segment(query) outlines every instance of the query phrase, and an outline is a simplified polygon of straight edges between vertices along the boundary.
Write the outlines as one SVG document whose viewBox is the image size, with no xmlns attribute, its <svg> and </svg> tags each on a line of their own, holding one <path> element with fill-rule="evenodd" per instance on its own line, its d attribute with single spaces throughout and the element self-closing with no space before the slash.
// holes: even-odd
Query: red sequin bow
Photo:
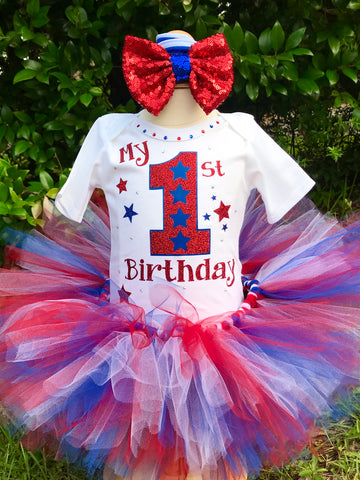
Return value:
<svg viewBox="0 0 360 480">
<path fill-rule="evenodd" d="M 123 67 L 124 77 L 130 92 L 135 100 L 152 114 L 158 115 L 170 99 L 173 93 L 176 81 L 171 60 L 171 56 L 162 46 L 148 40 L 126 35 L 123 54 Z M 207 115 L 226 99 L 231 90 L 233 82 L 233 60 L 225 38 L 223 34 L 217 34 L 192 44 L 188 53 L 191 66 L 189 78 L 189 84 L 193 97 Z"/>
</svg>

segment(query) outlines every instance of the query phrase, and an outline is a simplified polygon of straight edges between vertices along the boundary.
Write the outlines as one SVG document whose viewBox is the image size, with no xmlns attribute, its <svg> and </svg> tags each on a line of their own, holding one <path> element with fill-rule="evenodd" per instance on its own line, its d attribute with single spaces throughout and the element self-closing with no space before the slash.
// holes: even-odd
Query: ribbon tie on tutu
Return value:
<svg viewBox="0 0 360 480">
<path fill-rule="evenodd" d="M 157 35 L 157 43 L 131 36 L 126 36 L 123 54 L 123 67 L 124 77 L 130 92 L 135 100 L 152 114 L 158 115 L 171 98 L 177 82 L 188 81 L 193 97 L 207 115 L 226 99 L 231 90 L 233 82 L 233 60 L 225 38 L 223 34 L 217 34 L 200 41 L 196 42 L 189 36 L 183 34 L 169 33 Z"/>
</svg>

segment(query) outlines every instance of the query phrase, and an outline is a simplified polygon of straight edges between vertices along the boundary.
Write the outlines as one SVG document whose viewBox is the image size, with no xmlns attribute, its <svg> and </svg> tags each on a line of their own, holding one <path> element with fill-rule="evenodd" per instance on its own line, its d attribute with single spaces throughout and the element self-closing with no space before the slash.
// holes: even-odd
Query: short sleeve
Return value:
<svg viewBox="0 0 360 480">
<path fill-rule="evenodd" d="M 97 167 L 100 163 L 104 154 L 104 147 L 100 127 L 100 118 L 93 125 L 85 139 L 66 182 L 56 197 L 55 204 L 59 211 L 68 218 L 77 222 L 81 222 L 85 211 L 94 189 L 100 186 L 100 181 L 97 174 L 98 170 Z"/>
<path fill-rule="evenodd" d="M 248 134 L 246 140 L 246 179 L 250 189 L 255 188 L 260 192 L 266 208 L 267 216 L 269 223 L 274 223 L 279 220 L 311 190 L 315 183 L 297 163 L 294 159 L 281 148 L 255 121 L 252 117 L 247 115 L 249 124 Z"/>
</svg>

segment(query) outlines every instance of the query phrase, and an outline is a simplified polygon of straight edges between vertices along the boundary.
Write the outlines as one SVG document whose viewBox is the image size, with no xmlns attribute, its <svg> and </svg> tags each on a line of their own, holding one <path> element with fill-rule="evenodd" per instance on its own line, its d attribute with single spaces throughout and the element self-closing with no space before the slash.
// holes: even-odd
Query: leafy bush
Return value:
<svg viewBox="0 0 360 480">
<path fill-rule="evenodd" d="M 328 205 L 333 204 L 341 191 L 347 195 L 359 169 L 358 151 L 355 146 L 358 141 L 359 97 L 357 85 L 360 62 L 359 58 L 360 4 L 358 0 L 264 0 L 228 2 L 219 0 L 47 0 L 0 0 L 0 155 L 2 162 L 0 181 L 0 223 L 14 224 L 20 219 L 34 226 L 39 203 L 44 195 L 53 196 L 63 181 L 90 126 L 97 117 L 111 111 L 135 111 L 136 107 L 125 86 L 121 71 L 121 47 L 126 33 L 154 40 L 156 33 L 180 28 L 188 31 L 198 39 L 217 32 L 225 33 L 235 60 L 235 82 L 233 92 L 223 106 L 224 111 L 244 110 L 253 113 L 260 122 L 271 117 L 272 129 L 284 142 L 316 176 L 322 193 L 331 186 L 334 190 Z M 359 191 L 355 187 L 352 191 L 354 202 Z M 324 162 L 332 162 L 329 170 Z M 323 138 L 320 146 L 319 131 Z"/>
</svg>

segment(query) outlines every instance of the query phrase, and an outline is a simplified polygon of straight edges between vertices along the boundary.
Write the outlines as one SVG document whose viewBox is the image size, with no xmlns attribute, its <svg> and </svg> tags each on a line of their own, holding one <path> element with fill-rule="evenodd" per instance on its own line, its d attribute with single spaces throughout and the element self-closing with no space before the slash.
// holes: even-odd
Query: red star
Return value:
<svg viewBox="0 0 360 480">
<path fill-rule="evenodd" d="M 214 212 L 219 215 L 219 222 L 220 222 L 225 218 L 229 218 L 229 214 L 228 212 L 231 205 L 225 205 L 221 200 L 220 205 L 216 210 L 215 208 Z"/>
<path fill-rule="evenodd" d="M 124 181 L 121 177 L 120 180 L 119 184 L 115 185 L 117 186 L 119 190 L 119 194 L 120 194 L 124 191 L 127 191 L 126 185 L 127 183 L 127 181 Z"/>
<path fill-rule="evenodd" d="M 127 301 L 129 296 L 131 295 L 131 292 L 127 291 L 123 285 L 120 291 L 119 289 L 118 292 L 120 298 L 120 302 L 123 301 Z"/>
</svg>

